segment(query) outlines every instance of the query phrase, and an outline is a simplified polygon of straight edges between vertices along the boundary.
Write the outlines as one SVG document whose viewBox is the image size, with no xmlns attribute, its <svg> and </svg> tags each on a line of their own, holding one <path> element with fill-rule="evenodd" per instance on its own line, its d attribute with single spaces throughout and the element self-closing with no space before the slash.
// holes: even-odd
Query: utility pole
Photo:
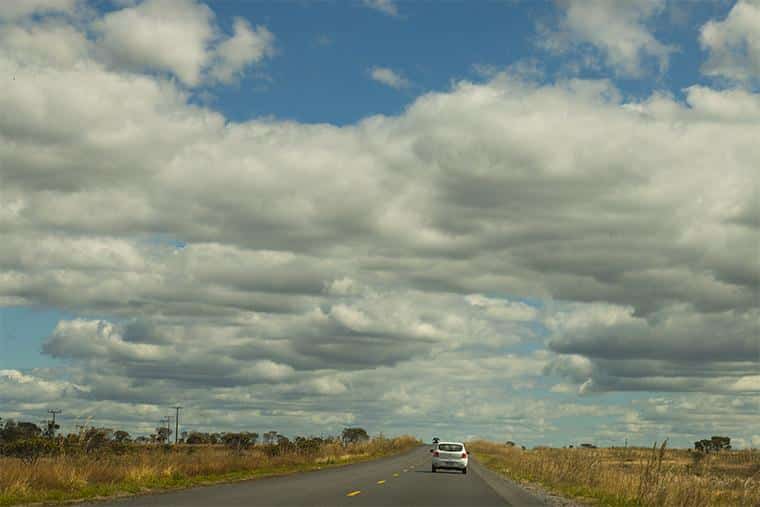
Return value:
<svg viewBox="0 0 760 507">
<path fill-rule="evenodd" d="M 176 410 L 175 423 L 175 445 L 179 444 L 178 443 L 178 439 L 179 431 L 178 433 L 179 425 L 179 411 L 184 407 L 180 406 L 174 406 L 176 407 L 172 407 Z"/>
<path fill-rule="evenodd" d="M 56 422 L 56 414 L 58 414 L 62 413 L 62 410 L 58 409 L 58 410 L 53 409 L 55 410 L 48 410 L 48 414 L 52 414 L 52 422 L 50 428 L 50 436 L 51 438 L 55 436 Z"/>
<path fill-rule="evenodd" d="M 167 439 L 166 443 L 170 443 L 170 438 L 171 430 L 170 428 L 172 416 L 167 416 L 161 419 L 161 423 L 165 423 L 166 425 L 165 427 L 167 431 L 166 435 Z"/>
</svg>

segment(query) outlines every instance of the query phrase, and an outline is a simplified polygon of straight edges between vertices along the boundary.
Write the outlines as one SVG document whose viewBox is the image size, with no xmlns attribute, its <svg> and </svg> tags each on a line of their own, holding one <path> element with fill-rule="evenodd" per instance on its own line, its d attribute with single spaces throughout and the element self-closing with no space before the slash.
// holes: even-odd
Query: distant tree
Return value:
<svg viewBox="0 0 760 507">
<path fill-rule="evenodd" d="M 324 439 L 319 437 L 310 437 L 296 436 L 293 443 L 298 452 L 306 454 L 312 454 L 317 452 L 324 443 Z"/>
<path fill-rule="evenodd" d="M 192 445 L 211 444 L 211 436 L 207 433 L 194 432 L 190 432 L 185 438 L 185 443 Z"/>
<path fill-rule="evenodd" d="M 129 433 L 123 430 L 118 430 L 113 433 L 113 440 L 118 443 L 128 443 L 132 441 L 131 437 Z"/>
<path fill-rule="evenodd" d="M 277 435 L 277 444 L 280 453 L 290 452 L 295 449 L 294 443 L 284 435 Z"/>
<path fill-rule="evenodd" d="M 705 439 L 697 441 L 694 444 L 695 450 L 706 453 L 713 452 L 717 452 L 723 450 L 731 450 L 730 437 L 712 436 L 711 439 Z"/>
<path fill-rule="evenodd" d="M 345 446 L 350 443 L 355 443 L 369 440 L 369 436 L 365 429 L 358 427 L 348 427 L 343 430 L 341 438 Z"/>
<path fill-rule="evenodd" d="M 97 428 L 91 427 L 84 431 L 81 437 L 81 442 L 83 447 L 86 451 L 91 452 L 107 447 L 111 443 L 114 433 L 113 429 L 107 428 Z"/>
<path fill-rule="evenodd" d="M 273 430 L 264 433 L 262 439 L 263 437 L 263 443 L 267 445 L 271 445 L 275 443 L 276 443 L 278 434 L 278 432 Z"/>
<path fill-rule="evenodd" d="M 160 443 L 167 443 L 172 433 L 171 429 L 166 427 L 157 427 L 155 434 L 155 440 Z"/>
<path fill-rule="evenodd" d="M 514 447 L 516 444 L 512 441 L 507 441 L 505 445 L 508 447 Z"/>
<path fill-rule="evenodd" d="M 224 433 L 222 436 L 222 441 L 226 446 L 235 450 L 238 452 L 253 446 L 258 438 L 258 434 L 254 432 L 240 432 L 238 433 Z"/>
<path fill-rule="evenodd" d="M 42 435 L 42 429 L 35 424 L 30 422 L 17 422 L 11 419 L 7 419 L 0 430 L 0 441 L 9 442 L 20 440 L 30 439 L 38 437 Z"/>
</svg>

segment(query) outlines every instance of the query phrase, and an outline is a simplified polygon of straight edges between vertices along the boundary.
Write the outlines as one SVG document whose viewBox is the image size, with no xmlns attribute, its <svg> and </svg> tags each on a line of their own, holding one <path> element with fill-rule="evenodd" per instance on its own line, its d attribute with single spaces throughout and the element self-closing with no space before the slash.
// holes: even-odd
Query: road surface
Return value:
<svg viewBox="0 0 760 507">
<path fill-rule="evenodd" d="M 401 455 L 348 466 L 292 475 L 190 489 L 160 494 L 131 497 L 85 505 L 124 507 L 222 507 L 243 506 L 247 507 L 336 506 L 366 507 L 371 506 L 433 506 L 437 507 L 504 506 L 526 507 L 544 505 L 542 502 L 512 483 L 487 470 L 471 459 L 468 474 L 452 471 L 431 472 L 429 446 L 423 446 Z"/>
</svg>

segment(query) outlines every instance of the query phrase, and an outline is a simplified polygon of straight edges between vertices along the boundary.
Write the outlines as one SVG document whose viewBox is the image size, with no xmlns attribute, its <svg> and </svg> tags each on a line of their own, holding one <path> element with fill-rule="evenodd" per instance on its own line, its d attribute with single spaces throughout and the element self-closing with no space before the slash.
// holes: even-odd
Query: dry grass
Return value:
<svg viewBox="0 0 760 507">
<path fill-rule="evenodd" d="M 220 446 L 181 446 L 166 449 L 154 446 L 137 447 L 124 454 L 90 455 L 86 454 L 65 455 L 40 459 L 33 463 L 16 458 L 0 457 L 0 506 L 13 505 L 34 502 L 52 502 L 124 494 L 132 494 L 150 490 L 185 487 L 200 484 L 239 480 L 350 463 L 401 452 L 420 444 L 415 438 L 405 436 L 391 439 L 379 437 L 366 442 L 344 446 L 338 443 L 329 443 L 310 453 L 290 452 L 280 456 L 271 456 L 258 447 L 242 452 L 235 452 Z"/>
<path fill-rule="evenodd" d="M 651 448 L 573 449 L 542 448 L 524 451 L 519 448 L 481 441 L 468 443 L 468 449 L 486 466 L 519 481 L 537 482 L 558 493 L 598 505 L 625 506 L 701 507 L 711 505 L 740 506 L 760 506 L 760 452 L 756 450 L 730 451 L 705 455 L 677 449 L 667 449 L 665 445 Z"/>
</svg>

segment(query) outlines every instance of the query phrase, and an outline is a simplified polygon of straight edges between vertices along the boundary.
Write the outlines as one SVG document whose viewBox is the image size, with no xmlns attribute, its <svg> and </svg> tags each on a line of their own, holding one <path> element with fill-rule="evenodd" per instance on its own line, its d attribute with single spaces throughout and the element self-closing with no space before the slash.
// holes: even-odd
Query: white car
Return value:
<svg viewBox="0 0 760 507">
<path fill-rule="evenodd" d="M 465 474 L 467 473 L 468 459 L 468 454 L 463 443 L 458 442 L 438 442 L 432 450 L 432 472 L 436 472 L 439 469 L 453 469 L 460 470 Z"/>
</svg>

